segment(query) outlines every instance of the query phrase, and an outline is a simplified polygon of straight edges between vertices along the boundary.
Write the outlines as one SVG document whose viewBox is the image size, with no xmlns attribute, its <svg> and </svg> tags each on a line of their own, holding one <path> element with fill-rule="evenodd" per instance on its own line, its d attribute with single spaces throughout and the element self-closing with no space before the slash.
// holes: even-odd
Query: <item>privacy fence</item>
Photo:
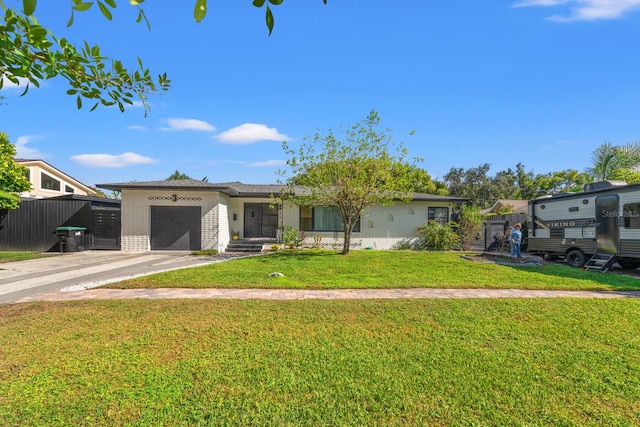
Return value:
<svg viewBox="0 0 640 427">
<path fill-rule="evenodd" d="M 120 249 L 120 200 L 103 199 L 80 196 L 66 196 L 61 198 L 39 199 L 23 199 L 18 209 L 7 211 L 0 211 L 0 250 L 25 250 L 42 252 L 53 251 L 59 251 L 59 239 L 56 233 L 56 228 L 63 226 L 85 227 L 84 241 L 79 243 L 86 249 Z"/>
</svg>

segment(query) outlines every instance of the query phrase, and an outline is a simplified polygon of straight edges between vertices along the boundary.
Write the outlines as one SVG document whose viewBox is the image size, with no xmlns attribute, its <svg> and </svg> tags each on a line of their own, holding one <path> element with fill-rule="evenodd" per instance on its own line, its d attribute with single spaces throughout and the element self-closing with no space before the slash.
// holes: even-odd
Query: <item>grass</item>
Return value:
<svg viewBox="0 0 640 427">
<path fill-rule="evenodd" d="M 0 263 L 29 260 L 48 256 L 52 256 L 36 252 L 26 251 L 0 251 Z"/>
<path fill-rule="evenodd" d="M 331 251 L 306 250 L 302 251 L 283 251 L 266 256 L 241 259 L 188 269 L 167 272 L 125 281 L 104 286 L 111 288 L 283 288 L 306 289 L 383 288 L 508 288 L 531 289 L 586 290 L 640 290 L 640 279 L 617 274 L 592 272 L 556 264 L 547 264 L 537 267 L 509 266 L 478 262 L 462 259 L 459 252 L 377 251 L 354 251 L 347 257 Z M 268 277 L 271 272 L 281 272 L 285 277 Z"/>
<path fill-rule="evenodd" d="M 422 426 L 567 425 L 638 425 L 640 418 L 640 336 L 640 304 L 635 300 L 540 299 L 495 299 L 483 300 L 305 301 L 258 301 L 144 300 L 22 304 L 0 306 L 0 425 L 41 426 L 95 425 L 106 426 L 205 426 L 252 425 L 304 426 L 349 425 Z"/>
</svg>

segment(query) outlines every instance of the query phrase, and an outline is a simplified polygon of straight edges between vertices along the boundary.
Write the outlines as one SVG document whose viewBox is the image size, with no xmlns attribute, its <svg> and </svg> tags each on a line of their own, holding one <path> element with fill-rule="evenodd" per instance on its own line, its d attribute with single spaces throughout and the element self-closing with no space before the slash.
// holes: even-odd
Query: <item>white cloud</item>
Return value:
<svg viewBox="0 0 640 427">
<path fill-rule="evenodd" d="M 98 168 L 118 168 L 143 164 L 148 164 L 157 163 L 157 160 L 131 152 L 127 152 L 119 155 L 103 154 L 84 154 L 72 156 L 71 159 L 83 165 L 84 166 Z"/>
<path fill-rule="evenodd" d="M 276 141 L 282 141 L 290 139 L 287 135 L 281 134 L 274 128 L 270 128 L 263 124 L 246 123 L 223 132 L 217 136 L 218 140 L 222 143 L 229 144 L 236 144 L 240 145 L 249 144 L 259 141 L 265 140 Z"/>
<path fill-rule="evenodd" d="M 4 76 L 0 77 L 2 81 L 3 85 L 1 90 L 9 90 L 13 89 L 20 90 L 24 90 L 29 83 L 29 79 L 23 78 L 18 77 L 19 84 L 15 84 L 9 80 Z M 31 84 L 29 88 L 34 88 L 35 86 Z"/>
<path fill-rule="evenodd" d="M 147 130 L 147 128 L 146 126 L 136 125 L 129 125 L 127 128 L 131 130 L 138 130 L 143 131 Z"/>
<path fill-rule="evenodd" d="M 33 135 L 27 135 L 18 137 L 15 143 L 16 150 L 17 152 L 16 157 L 26 159 L 42 159 L 48 157 L 36 148 L 27 147 L 27 144 L 35 140 L 41 139 L 41 136 Z"/>
<path fill-rule="evenodd" d="M 281 160 L 268 160 L 266 161 L 249 163 L 247 166 L 252 167 L 268 167 L 281 166 L 286 164 L 286 162 Z"/>
<path fill-rule="evenodd" d="M 640 9 L 640 0 L 525 0 L 514 3 L 513 7 L 529 7 L 534 6 L 551 7 L 565 5 L 570 6 L 570 11 L 564 15 L 552 15 L 546 19 L 557 22 L 588 21 L 593 21 L 603 19 L 614 19 L 621 18 L 623 15 Z"/>
<path fill-rule="evenodd" d="M 164 131 L 180 131 L 189 130 L 196 131 L 213 132 L 217 129 L 208 123 L 207 122 L 195 119 L 174 118 L 166 119 L 168 126 L 159 128 Z"/>
</svg>

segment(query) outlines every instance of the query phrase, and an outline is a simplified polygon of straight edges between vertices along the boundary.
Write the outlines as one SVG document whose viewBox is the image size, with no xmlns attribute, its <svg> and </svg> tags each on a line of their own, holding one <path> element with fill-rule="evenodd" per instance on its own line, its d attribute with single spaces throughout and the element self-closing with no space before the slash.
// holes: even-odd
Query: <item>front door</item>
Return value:
<svg viewBox="0 0 640 427">
<path fill-rule="evenodd" d="M 275 238 L 278 224 L 278 210 L 277 206 L 272 206 L 268 203 L 245 203 L 244 214 L 244 237 L 251 238 Z"/>
<path fill-rule="evenodd" d="M 618 195 L 607 195 L 596 197 L 596 252 L 600 254 L 618 254 L 619 228 L 618 203 Z"/>
</svg>

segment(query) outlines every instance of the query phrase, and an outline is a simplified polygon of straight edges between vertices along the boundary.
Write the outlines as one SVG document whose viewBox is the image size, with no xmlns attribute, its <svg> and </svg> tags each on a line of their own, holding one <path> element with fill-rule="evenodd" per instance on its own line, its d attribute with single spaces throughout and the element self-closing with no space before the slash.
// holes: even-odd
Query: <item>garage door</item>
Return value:
<svg viewBox="0 0 640 427">
<path fill-rule="evenodd" d="M 194 250 L 201 249 L 201 208 L 198 206 L 175 207 L 151 206 L 151 231 L 150 242 L 152 250 Z"/>
</svg>

